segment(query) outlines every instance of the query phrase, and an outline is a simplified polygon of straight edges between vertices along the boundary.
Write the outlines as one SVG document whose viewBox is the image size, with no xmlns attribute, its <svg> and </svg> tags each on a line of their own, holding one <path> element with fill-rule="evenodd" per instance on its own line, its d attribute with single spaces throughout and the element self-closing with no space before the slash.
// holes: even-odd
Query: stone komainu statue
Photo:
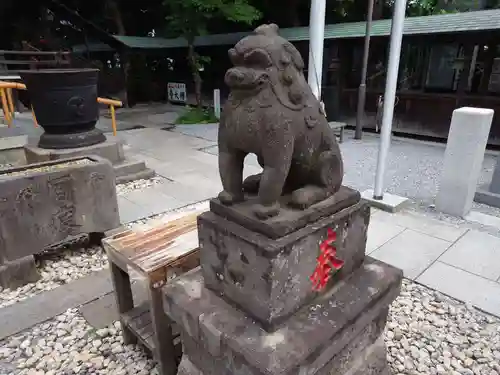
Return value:
<svg viewBox="0 0 500 375">
<path fill-rule="evenodd" d="M 291 194 L 290 205 L 302 209 L 325 199 L 334 194 L 340 189 L 343 177 L 343 164 L 341 154 L 333 132 L 329 126 L 320 103 L 313 94 L 304 77 L 304 62 L 298 50 L 289 42 L 278 35 L 278 27 L 273 24 L 259 26 L 253 34 L 244 38 L 228 51 L 233 67 L 226 72 L 225 81 L 230 89 L 230 94 L 222 113 L 219 130 L 219 169 L 224 190 L 219 195 L 219 200 L 224 204 L 229 205 L 244 200 L 244 191 L 250 194 L 258 193 L 259 204 L 253 208 L 257 218 L 264 219 L 277 215 L 280 209 L 279 200 L 282 194 Z M 242 176 L 244 157 L 250 153 L 255 153 L 263 170 L 261 174 L 250 176 L 243 183 Z"/>
</svg>

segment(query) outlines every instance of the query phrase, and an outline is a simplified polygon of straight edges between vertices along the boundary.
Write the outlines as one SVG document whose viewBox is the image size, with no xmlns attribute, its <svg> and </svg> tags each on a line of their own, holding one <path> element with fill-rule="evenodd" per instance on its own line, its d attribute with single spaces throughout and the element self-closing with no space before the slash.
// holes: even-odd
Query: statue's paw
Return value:
<svg viewBox="0 0 500 375">
<path fill-rule="evenodd" d="M 254 211 L 254 212 L 258 219 L 264 220 L 275 216 L 279 214 L 280 209 L 280 205 L 277 202 L 269 206 L 266 206 L 259 204 L 255 206 Z"/>
<path fill-rule="evenodd" d="M 292 194 L 290 205 L 296 208 L 301 209 L 305 209 L 314 204 L 325 199 L 327 197 L 327 193 L 325 189 L 317 186 L 310 185 L 299 189 L 295 190 Z"/>
<path fill-rule="evenodd" d="M 253 194 L 254 194 L 258 193 L 261 179 L 261 174 L 255 174 L 257 175 L 252 175 L 246 178 L 243 183 L 243 190 L 248 193 Z"/>
<path fill-rule="evenodd" d="M 232 194 L 224 190 L 220 193 L 219 193 L 218 197 L 219 201 L 225 205 L 231 205 L 240 202 L 244 200 L 243 194 L 237 195 Z"/>
</svg>

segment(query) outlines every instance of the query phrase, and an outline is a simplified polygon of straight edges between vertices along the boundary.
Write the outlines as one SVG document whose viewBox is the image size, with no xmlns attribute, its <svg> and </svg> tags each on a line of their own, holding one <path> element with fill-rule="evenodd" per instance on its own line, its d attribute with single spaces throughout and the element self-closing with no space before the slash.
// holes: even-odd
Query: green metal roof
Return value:
<svg viewBox="0 0 500 375">
<path fill-rule="evenodd" d="M 418 17 L 409 17 L 405 19 L 404 30 L 404 35 L 446 34 L 500 30 L 500 9 L 488 10 Z M 154 37 L 142 37 L 113 35 L 113 37 L 127 47 L 134 49 L 162 49 L 186 47 L 187 43 L 184 38 L 169 39 Z M 325 39 L 335 39 L 358 38 L 365 36 L 366 22 L 354 22 L 325 25 Z M 201 46 L 228 45 L 234 44 L 251 32 L 240 32 L 228 34 L 216 34 L 197 37 L 194 45 Z M 309 39 L 309 27 L 300 27 L 298 28 L 286 28 L 279 30 L 282 36 L 291 41 L 301 41 Z M 391 19 L 373 21 L 372 26 L 371 36 L 390 36 Z"/>
</svg>

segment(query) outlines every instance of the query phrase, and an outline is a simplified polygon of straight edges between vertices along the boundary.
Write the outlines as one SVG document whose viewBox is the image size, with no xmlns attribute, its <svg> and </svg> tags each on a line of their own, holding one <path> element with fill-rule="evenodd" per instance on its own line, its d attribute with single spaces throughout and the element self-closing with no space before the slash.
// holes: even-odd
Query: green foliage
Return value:
<svg viewBox="0 0 500 375">
<path fill-rule="evenodd" d="M 213 109 L 193 108 L 187 107 L 187 110 L 180 116 L 176 119 L 176 124 L 201 124 L 214 123 L 218 123 L 219 121 L 215 115 Z"/>
<path fill-rule="evenodd" d="M 210 21 L 219 19 L 239 23 L 244 23 L 250 25 L 261 17 L 260 11 L 253 6 L 249 4 L 247 0 L 165 0 L 163 4 L 170 15 L 166 17 L 168 24 L 168 33 L 177 36 L 181 36 L 187 39 L 191 44 L 196 36 L 207 34 L 208 25 Z"/>
</svg>

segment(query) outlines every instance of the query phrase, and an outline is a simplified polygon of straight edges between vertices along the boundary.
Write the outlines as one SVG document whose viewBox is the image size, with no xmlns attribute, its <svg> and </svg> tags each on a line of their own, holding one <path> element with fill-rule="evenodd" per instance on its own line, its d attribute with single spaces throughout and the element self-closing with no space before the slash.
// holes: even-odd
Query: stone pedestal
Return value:
<svg viewBox="0 0 500 375">
<path fill-rule="evenodd" d="M 492 179 L 490 184 L 482 186 L 477 190 L 474 199 L 475 201 L 492 206 L 500 208 L 500 155 L 497 159 L 496 165 L 493 174 Z"/>
<path fill-rule="evenodd" d="M 89 146 L 84 147 L 60 149 L 49 149 L 41 148 L 34 144 L 29 144 L 24 147 L 27 164 L 37 163 L 54 160 L 90 155 L 96 155 L 106 159 L 112 163 L 115 173 L 117 184 L 125 183 L 131 181 L 150 178 L 155 175 L 154 171 L 146 167 L 145 163 L 141 161 L 130 161 L 126 160 L 122 144 L 119 140 L 115 140 L 107 138 L 105 142 Z"/>
<path fill-rule="evenodd" d="M 272 375 L 389 374 L 382 335 L 388 312 L 388 306 L 399 293 L 402 272 L 392 267 L 365 257 L 366 235 L 371 211 L 365 201 L 360 201 L 359 193 L 343 187 L 339 194 L 305 211 L 283 209 L 278 217 L 262 222 L 246 214 L 253 200 L 230 207 L 221 205 L 217 200 L 212 200 L 211 211 L 200 215 L 198 225 L 201 254 L 201 268 L 178 278 L 164 287 L 164 310 L 180 326 L 184 351 L 178 375 Z M 328 230 L 334 230 L 337 235 L 337 257 L 345 262 L 322 293 L 315 292 L 310 278 L 316 268 L 320 243 L 326 239 Z"/>
<path fill-rule="evenodd" d="M 493 117 L 494 111 L 490 109 L 465 107 L 455 110 L 453 114 L 446 149 L 438 195 L 436 199 L 436 208 L 440 211 L 448 214 L 462 217 L 468 214 L 471 208 L 483 162 L 487 142 Z"/>
</svg>

